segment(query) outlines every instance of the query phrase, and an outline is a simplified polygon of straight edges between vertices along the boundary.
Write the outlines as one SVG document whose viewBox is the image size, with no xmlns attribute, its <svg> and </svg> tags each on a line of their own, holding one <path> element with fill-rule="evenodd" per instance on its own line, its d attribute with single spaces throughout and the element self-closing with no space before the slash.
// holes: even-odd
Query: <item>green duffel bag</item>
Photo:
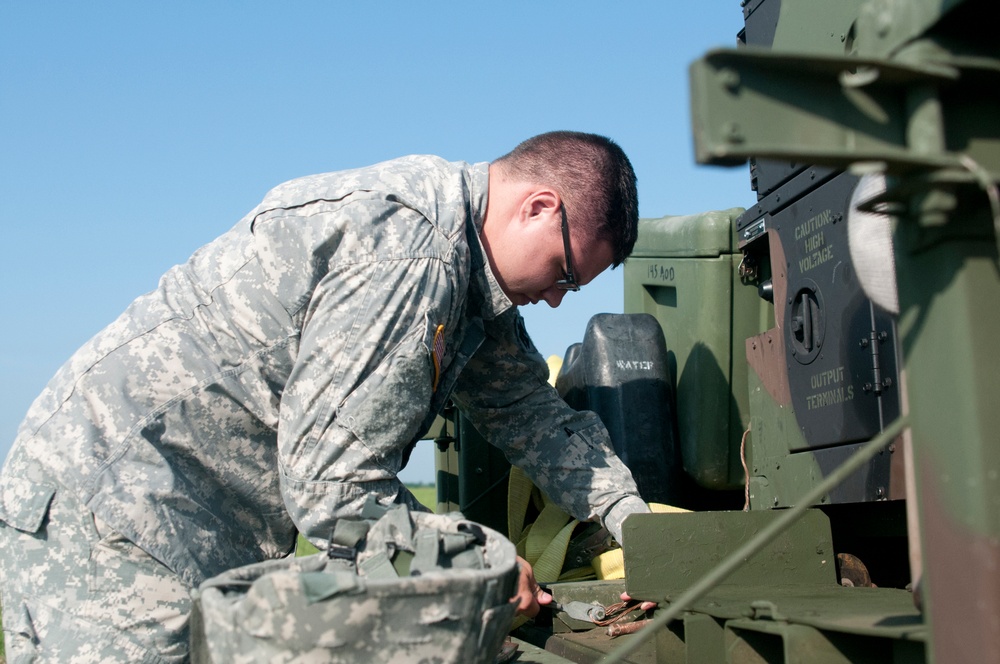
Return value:
<svg viewBox="0 0 1000 664">
<path fill-rule="evenodd" d="M 491 663 L 512 624 L 515 607 L 510 601 L 518 580 L 515 546 L 499 533 L 458 516 L 412 512 L 399 504 L 376 520 L 339 521 L 327 551 L 309 556 L 269 561 L 230 570 L 201 584 L 194 594 L 191 654 L 193 663 L 380 662 Z"/>
</svg>

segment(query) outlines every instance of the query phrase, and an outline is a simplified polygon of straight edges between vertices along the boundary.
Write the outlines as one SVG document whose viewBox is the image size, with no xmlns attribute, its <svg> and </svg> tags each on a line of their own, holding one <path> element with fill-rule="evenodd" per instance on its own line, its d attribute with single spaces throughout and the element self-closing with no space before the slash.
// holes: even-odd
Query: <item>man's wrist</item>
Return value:
<svg viewBox="0 0 1000 664">
<path fill-rule="evenodd" d="M 621 544 L 622 530 L 622 525 L 624 521 L 630 514 L 637 513 L 647 513 L 651 511 L 648 506 L 639 496 L 627 496 L 615 504 L 608 513 L 604 520 L 604 524 L 607 529 L 616 540 Z"/>
</svg>

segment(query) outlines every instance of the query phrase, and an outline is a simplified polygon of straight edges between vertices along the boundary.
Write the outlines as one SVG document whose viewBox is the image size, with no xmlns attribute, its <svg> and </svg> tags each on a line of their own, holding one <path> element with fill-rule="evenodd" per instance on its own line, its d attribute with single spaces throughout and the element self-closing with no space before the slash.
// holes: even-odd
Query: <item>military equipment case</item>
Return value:
<svg viewBox="0 0 1000 664">
<path fill-rule="evenodd" d="M 195 608 L 192 618 L 192 662 L 323 662 L 338 663 L 404 661 L 466 664 L 492 662 L 512 624 L 516 606 L 510 603 L 518 577 L 514 545 L 495 531 L 453 515 L 409 514 L 405 506 L 397 506 L 376 522 L 354 548 L 331 542 L 330 551 L 298 558 L 268 561 L 231 570 L 204 582 L 194 594 Z"/>
<path fill-rule="evenodd" d="M 744 340 L 758 330 L 768 312 L 752 289 L 740 288 L 739 266 L 743 257 L 737 247 L 733 221 L 745 210 L 738 208 L 695 215 L 642 220 L 635 249 L 625 267 L 625 311 L 652 314 L 663 328 L 671 364 L 671 375 L 676 378 L 676 414 L 683 470 L 702 487 L 715 490 L 741 488 L 743 474 L 738 453 L 741 438 L 749 420 L 748 396 L 745 389 L 747 370 L 743 357 Z"/>
</svg>

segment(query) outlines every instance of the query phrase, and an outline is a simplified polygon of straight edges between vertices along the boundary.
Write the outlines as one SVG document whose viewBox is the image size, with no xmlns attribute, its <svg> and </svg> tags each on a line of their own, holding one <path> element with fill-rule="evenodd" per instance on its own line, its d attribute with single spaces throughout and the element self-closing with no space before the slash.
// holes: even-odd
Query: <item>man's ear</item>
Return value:
<svg viewBox="0 0 1000 664">
<path fill-rule="evenodd" d="M 548 223 L 553 218 L 561 219 L 560 211 L 561 205 L 561 199 L 557 192 L 544 188 L 531 193 L 524 201 L 522 209 L 524 222 L 539 222 Z"/>
</svg>

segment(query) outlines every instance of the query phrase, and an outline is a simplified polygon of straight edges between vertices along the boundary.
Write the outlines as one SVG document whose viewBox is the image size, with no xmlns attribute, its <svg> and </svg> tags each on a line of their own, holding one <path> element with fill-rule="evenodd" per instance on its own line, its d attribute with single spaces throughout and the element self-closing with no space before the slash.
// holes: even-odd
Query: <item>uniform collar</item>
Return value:
<svg viewBox="0 0 1000 664">
<path fill-rule="evenodd" d="M 471 222 L 470 229 L 475 231 L 468 234 L 472 265 L 472 285 L 476 292 L 480 316 L 485 320 L 491 320 L 511 308 L 513 304 L 504 293 L 491 269 L 481 240 L 481 236 L 488 200 L 489 164 L 485 162 L 475 164 L 469 168 L 470 181 L 469 185 L 470 193 Z"/>
</svg>

